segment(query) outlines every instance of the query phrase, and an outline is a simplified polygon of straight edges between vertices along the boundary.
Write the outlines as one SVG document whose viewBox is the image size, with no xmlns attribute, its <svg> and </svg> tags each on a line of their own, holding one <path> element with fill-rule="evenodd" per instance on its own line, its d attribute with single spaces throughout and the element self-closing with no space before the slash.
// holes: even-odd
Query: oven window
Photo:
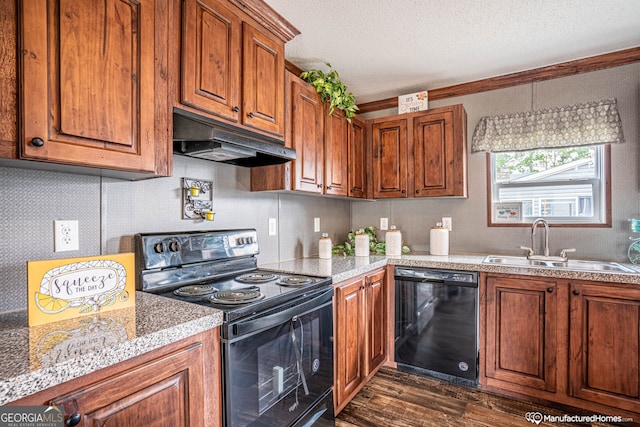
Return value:
<svg viewBox="0 0 640 427">
<path fill-rule="evenodd" d="M 225 396 L 225 422 L 227 426 L 279 425 L 286 426 L 291 425 L 331 389 L 333 382 L 333 315 L 332 304 L 328 305 L 294 317 L 267 329 L 261 329 L 223 344 L 222 348 L 225 373 L 224 378 Z"/>
</svg>

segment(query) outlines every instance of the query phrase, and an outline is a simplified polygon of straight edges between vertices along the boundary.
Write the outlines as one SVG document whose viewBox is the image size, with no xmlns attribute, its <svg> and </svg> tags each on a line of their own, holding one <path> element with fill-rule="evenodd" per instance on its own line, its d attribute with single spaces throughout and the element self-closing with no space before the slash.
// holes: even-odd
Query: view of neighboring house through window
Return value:
<svg viewBox="0 0 640 427">
<path fill-rule="evenodd" d="M 537 217 L 542 217 L 553 223 L 572 224 L 602 224 L 606 222 L 606 177 L 608 149 L 602 145 L 491 153 L 491 200 L 495 203 L 521 203 L 522 222 L 529 223 Z"/>
</svg>

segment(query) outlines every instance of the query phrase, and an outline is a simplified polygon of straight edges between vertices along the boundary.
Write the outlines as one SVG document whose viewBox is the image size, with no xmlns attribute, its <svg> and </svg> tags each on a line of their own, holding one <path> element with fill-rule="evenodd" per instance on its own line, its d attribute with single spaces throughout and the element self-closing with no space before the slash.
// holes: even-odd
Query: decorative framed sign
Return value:
<svg viewBox="0 0 640 427">
<path fill-rule="evenodd" d="M 135 306 L 134 253 L 126 253 L 92 257 L 60 259 L 27 262 L 28 296 L 28 326 L 38 325 L 116 309 Z"/>
<path fill-rule="evenodd" d="M 410 113 L 419 111 L 428 110 L 428 93 L 426 90 L 420 92 L 404 95 L 398 97 L 398 114 Z"/>
<path fill-rule="evenodd" d="M 503 223 L 517 223 L 522 222 L 522 203 L 493 203 L 493 218 L 494 222 Z"/>
</svg>

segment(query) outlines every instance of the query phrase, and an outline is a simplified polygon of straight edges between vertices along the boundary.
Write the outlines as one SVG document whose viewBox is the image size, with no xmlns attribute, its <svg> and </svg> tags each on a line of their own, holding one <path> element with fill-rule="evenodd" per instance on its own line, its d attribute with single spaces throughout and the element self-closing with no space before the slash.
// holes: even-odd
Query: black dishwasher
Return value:
<svg viewBox="0 0 640 427">
<path fill-rule="evenodd" d="M 478 272 L 440 270 L 395 266 L 395 359 L 399 369 L 426 375 L 469 386 L 477 386 L 478 378 Z"/>
</svg>

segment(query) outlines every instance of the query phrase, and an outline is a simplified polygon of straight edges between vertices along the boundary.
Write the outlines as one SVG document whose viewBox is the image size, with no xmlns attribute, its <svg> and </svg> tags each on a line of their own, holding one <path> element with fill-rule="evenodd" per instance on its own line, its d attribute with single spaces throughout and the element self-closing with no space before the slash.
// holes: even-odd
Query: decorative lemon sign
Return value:
<svg viewBox="0 0 640 427">
<path fill-rule="evenodd" d="M 134 254 L 128 253 L 104 256 L 27 262 L 28 284 L 28 317 L 30 326 L 78 317 L 84 315 L 132 306 L 135 304 L 134 275 Z"/>
</svg>

